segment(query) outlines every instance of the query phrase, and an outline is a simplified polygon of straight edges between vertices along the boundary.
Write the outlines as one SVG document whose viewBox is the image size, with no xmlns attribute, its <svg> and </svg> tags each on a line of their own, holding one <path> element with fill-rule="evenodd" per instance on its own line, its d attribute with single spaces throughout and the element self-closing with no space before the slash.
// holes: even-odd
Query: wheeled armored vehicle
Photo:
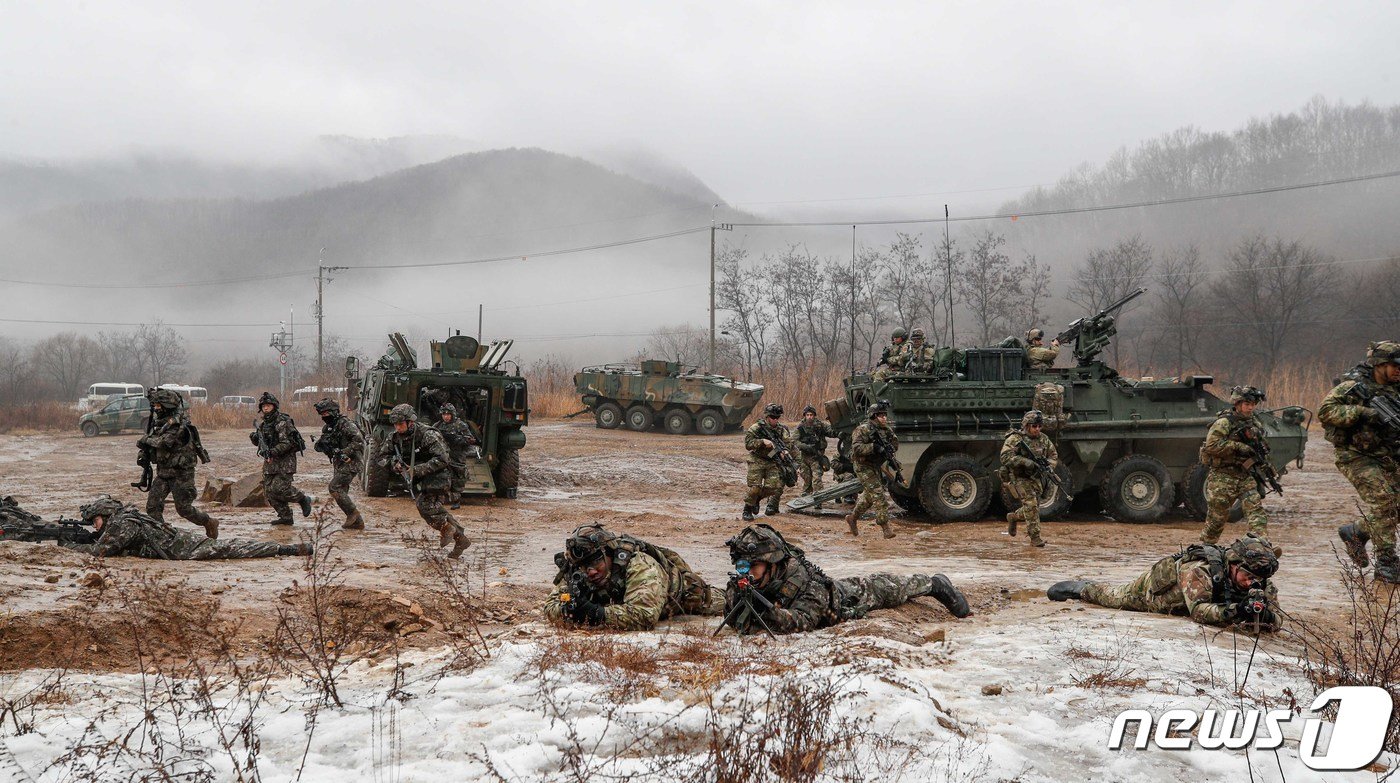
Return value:
<svg viewBox="0 0 1400 783">
<path fill-rule="evenodd" d="M 685 369 L 677 362 L 646 360 L 637 365 L 612 364 L 585 368 L 573 377 L 584 406 L 593 413 L 597 427 L 610 430 L 623 425 L 635 431 L 648 431 L 659 425 L 667 433 L 681 435 L 697 432 L 706 435 L 717 435 L 740 426 L 759 402 L 765 389 L 762 385 L 741 382 L 722 376 L 698 373 L 694 368 Z"/>
</svg>

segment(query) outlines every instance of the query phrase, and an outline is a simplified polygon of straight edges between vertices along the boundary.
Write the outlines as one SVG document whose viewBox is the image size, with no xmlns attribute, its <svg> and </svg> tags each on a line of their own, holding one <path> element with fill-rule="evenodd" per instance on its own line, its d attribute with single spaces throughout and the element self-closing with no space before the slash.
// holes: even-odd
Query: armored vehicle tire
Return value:
<svg viewBox="0 0 1400 783">
<path fill-rule="evenodd" d="M 1131 454 L 1120 459 L 1112 465 L 1099 487 L 1105 508 L 1109 515 L 1122 522 L 1141 523 L 1155 523 L 1174 506 L 1175 487 L 1165 466 L 1155 458 L 1140 454 Z"/>
<path fill-rule="evenodd" d="M 723 417 L 719 412 L 712 409 L 704 409 L 696 417 L 696 428 L 699 433 L 705 435 L 717 435 L 722 434 L 725 430 L 725 425 Z"/>
<path fill-rule="evenodd" d="M 371 438 L 367 457 L 364 478 L 364 487 L 366 494 L 371 497 L 387 497 L 389 490 L 390 472 L 387 466 L 381 466 L 373 455 L 377 455 L 382 442 L 376 438 Z"/>
<path fill-rule="evenodd" d="M 520 476 L 520 458 L 518 449 L 504 449 L 499 454 L 499 460 L 495 479 L 497 497 L 515 498 Z"/>
<path fill-rule="evenodd" d="M 664 414 L 663 425 L 666 432 L 673 435 L 687 435 L 692 431 L 693 421 L 691 414 L 687 411 L 682 409 L 671 409 Z"/>
<path fill-rule="evenodd" d="M 1039 505 L 1041 520 L 1047 520 L 1054 519 L 1062 516 L 1069 511 L 1073 498 L 1068 496 L 1052 483 L 1047 482 L 1048 486 L 1042 493 Z M 1021 505 L 1020 501 L 1012 497 L 1009 489 L 1005 484 L 1001 484 L 999 491 L 1000 499 L 1003 505 L 1008 512 L 1019 509 Z M 1068 469 L 1061 463 L 1056 468 L 1056 473 L 1067 487 L 1071 485 L 1071 476 Z"/>
<path fill-rule="evenodd" d="M 98 436 L 100 434 L 100 430 L 96 422 L 88 421 L 83 423 L 81 430 L 84 436 L 89 438 Z"/>
<path fill-rule="evenodd" d="M 626 424 L 629 429 L 640 432 L 651 430 L 655 423 L 655 414 L 652 409 L 644 405 L 634 405 L 626 411 L 625 418 Z"/>
<path fill-rule="evenodd" d="M 1207 515 L 1208 505 L 1205 496 L 1205 484 L 1209 469 L 1205 465 L 1197 463 L 1188 470 L 1185 480 L 1180 484 L 1180 490 L 1183 496 L 1182 500 L 1190 517 L 1199 521 L 1204 521 Z M 1231 506 L 1229 514 L 1229 522 L 1234 523 L 1243 519 L 1243 511 L 1241 503 L 1237 502 Z"/>
<path fill-rule="evenodd" d="M 595 408 L 595 420 L 597 428 L 608 429 L 616 429 L 623 421 L 623 413 L 621 408 L 617 404 L 610 402 L 606 402 L 599 405 Z"/>
<path fill-rule="evenodd" d="M 919 501 L 930 516 L 939 521 L 969 521 L 981 518 L 985 513 L 992 499 L 992 477 L 989 471 L 967 454 L 954 453 L 940 456 L 925 470 L 919 481 Z"/>
</svg>

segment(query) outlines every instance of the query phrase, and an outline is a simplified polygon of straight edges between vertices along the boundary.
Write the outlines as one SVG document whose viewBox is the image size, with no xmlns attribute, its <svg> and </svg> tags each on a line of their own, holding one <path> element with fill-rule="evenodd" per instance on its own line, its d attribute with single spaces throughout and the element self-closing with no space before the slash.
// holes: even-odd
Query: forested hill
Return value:
<svg viewBox="0 0 1400 783">
<path fill-rule="evenodd" d="M 136 279 L 240 276 L 315 264 L 318 249 L 325 247 L 326 262 L 339 265 L 408 263 L 459 259 L 590 243 L 708 223 L 710 202 L 622 175 L 586 160 L 537 149 L 507 149 L 466 154 L 360 181 L 272 200 L 231 199 L 127 200 L 72 205 L 18 217 L 0 226 L 0 242 L 7 248 L 0 269 L 17 276 L 57 279 L 67 275 L 118 279 L 126 271 Z"/>
<path fill-rule="evenodd" d="M 1189 126 L 1112 154 L 1102 165 L 1084 165 L 1050 187 L 1039 188 L 1001 207 L 1010 214 L 1251 190 L 1400 170 L 1400 106 L 1348 105 L 1316 98 L 1297 111 L 1254 119 L 1236 130 L 1208 132 Z M 1136 234 L 1155 248 L 1195 243 L 1208 257 L 1221 255 L 1247 233 L 1301 240 L 1340 257 L 1367 257 L 1390 254 L 1400 248 L 1400 223 L 1393 219 L 1400 197 L 1400 177 L 1367 182 L 1257 196 L 1177 205 L 1022 220 L 1012 236 L 1014 242 L 1045 260 L 1077 261 L 1095 246 Z"/>
</svg>

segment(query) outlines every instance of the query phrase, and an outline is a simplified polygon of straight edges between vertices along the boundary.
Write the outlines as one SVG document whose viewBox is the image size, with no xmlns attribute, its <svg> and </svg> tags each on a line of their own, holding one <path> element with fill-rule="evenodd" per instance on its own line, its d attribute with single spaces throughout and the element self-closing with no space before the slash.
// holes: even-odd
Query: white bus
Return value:
<svg viewBox="0 0 1400 783">
<path fill-rule="evenodd" d="M 93 410 L 103 407 L 111 398 L 134 394 L 144 394 L 147 388 L 139 384 L 116 382 L 99 382 L 91 385 L 86 394 L 77 401 L 77 408 L 83 410 Z"/>
<path fill-rule="evenodd" d="M 315 403 L 326 397 L 329 397 L 344 405 L 347 387 L 320 387 L 313 385 L 295 389 L 292 398 L 292 403 Z"/>
<path fill-rule="evenodd" d="M 208 393 L 207 388 L 203 387 L 172 384 L 162 384 L 159 388 L 171 390 L 178 392 L 186 399 L 189 405 L 204 404 L 208 403 Z"/>
</svg>

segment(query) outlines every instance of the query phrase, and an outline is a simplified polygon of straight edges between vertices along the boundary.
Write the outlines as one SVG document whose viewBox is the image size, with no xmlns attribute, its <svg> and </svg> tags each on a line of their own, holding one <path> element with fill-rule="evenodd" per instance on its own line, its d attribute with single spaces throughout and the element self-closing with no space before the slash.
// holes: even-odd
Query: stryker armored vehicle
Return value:
<svg viewBox="0 0 1400 783">
<path fill-rule="evenodd" d="M 848 454 L 851 431 L 866 418 L 867 406 L 881 400 L 889 402 L 889 423 L 899 439 L 898 456 L 907 484 L 887 483 L 892 499 L 907 511 L 939 521 L 966 521 L 984 518 L 994 499 L 1014 508 L 998 477 L 999 452 L 1005 436 L 1031 407 L 1041 410 L 1060 457 L 1059 473 L 1069 494 L 1050 484 L 1041 500 L 1041 517 L 1055 518 L 1074 508 L 1091 514 L 1102 511 L 1123 522 L 1152 523 L 1183 502 L 1188 512 L 1203 520 L 1206 509 L 1204 486 L 1206 469 L 1197 459 L 1208 427 L 1229 404 L 1206 390 L 1213 377 L 1196 375 L 1175 379 L 1126 379 L 1098 358 L 1116 331 L 1113 314 L 1142 290 L 1093 316 L 1077 320 L 1059 338 L 1072 343 L 1076 367 L 1031 371 L 1022 348 L 1012 339 L 1002 347 L 939 351 L 937 366 L 922 374 L 895 374 L 882 381 L 860 374 L 845 380 L 845 397 L 825 403 L 826 416 L 838 433 L 841 455 Z M 1297 406 L 1256 412 L 1269 442 L 1271 463 L 1281 475 L 1290 463 L 1302 464 L 1309 412 Z M 860 486 L 850 480 L 788 503 L 795 511 L 849 495 Z"/>
<path fill-rule="evenodd" d="M 740 382 L 723 376 L 702 374 L 691 368 L 684 370 L 678 362 L 648 360 L 636 365 L 609 365 L 586 367 L 574 376 L 576 388 L 599 428 L 613 429 L 625 424 L 630 430 L 647 431 L 659 424 L 668 434 L 682 435 L 696 432 L 706 435 L 717 435 L 741 425 L 760 400 L 765 389 L 762 385 Z"/>
<path fill-rule="evenodd" d="M 500 367 L 514 341 L 508 340 L 482 346 L 473 337 L 458 335 L 430 343 L 431 367 L 419 368 L 416 354 L 400 332 L 389 335 L 388 351 L 362 376 L 358 361 L 353 357 L 347 358 L 346 371 L 355 421 L 365 434 L 368 451 L 362 478 L 366 495 L 383 498 L 392 489 L 406 489 L 400 477 L 378 463 L 374 456 L 393 430 L 387 415 L 396 404 L 409 403 L 418 413 L 420 426 L 430 426 L 439 421 L 441 405 L 453 403 L 458 417 L 474 423 L 480 434 L 480 457 L 468 457 L 466 494 L 515 497 L 520 473 L 519 450 L 526 445 L 524 429 L 529 415 L 527 383 L 517 369 L 510 374 Z"/>
</svg>

